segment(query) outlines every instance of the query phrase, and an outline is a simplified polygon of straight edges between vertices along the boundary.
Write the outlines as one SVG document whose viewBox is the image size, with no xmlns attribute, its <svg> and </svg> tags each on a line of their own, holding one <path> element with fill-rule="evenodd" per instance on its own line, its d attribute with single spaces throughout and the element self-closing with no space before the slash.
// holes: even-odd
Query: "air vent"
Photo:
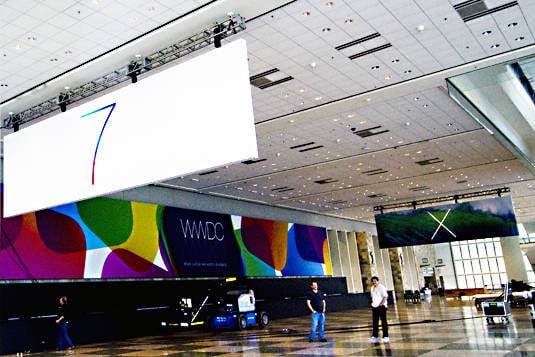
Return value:
<svg viewBox="0 0 535 357">
<path fill-rule="evenodd" d="M 256 75 L 250 77 L 250 83 L 258 88 L 263 89 L 279 84 L 286 82 L 293 79 L 293 77 L 287 75 L 282 72 L 277 68 L 273 68 L 273 69 L 266 71 Z"/>
<path fill-rule="evenodd" d="M 500 11 L 518 5 L 518 1 L 514 1 L 492 8 L 488 8 L 484 0 L 469 0 L 458 4 L 453 7 L 465 22 L 466 22 Z"/>
<path fill-rule="evenodd" d="M 335 47 L 336 50 L 340 50 L 359 44 L 381 36 L 379 33 L 373 33 L 373 34 L 357 39 L 341 45 Z"/>
<path fill-rule="evenodd" d="M 242 161 L 242 163 L 248 165 L 257 163 L 262 162 L 268 160 L 264 158 L 263 159 L 251 160 Z"/>
<path fill-rule="evenodd" d="M 408 189 L 411 191 L 416 192 L 423 191 L 429 189 L 431 189 L 427 186 L 419 186 L 417 187 L 412 187 Z"/>
<path fill-rule="evenodd" d="M 323 145 L 316 145 L 316 143 L 314 142 L 309 142 L 307 143 L 301 144 L 290 147 L 290 149 L 299 149 L 299 152 L 304 152 L 317 149 L 323 147 Z M 311 145 L 315 145 L 316 146 L 311 146 Z"/>
<path fill-rule="evenodd" d="M 381 193 L 376 193 L 378 194 L 373 194 L 366 196 L 369 198 L 381 198 L 386 196 L 385 194 Z"/>
<path fill-rule="evenodd" d="M 370 176 L 386 173 L 388 172 L 388 170 L 380 169 L 373 169 L 375 170 L 370 170 L 362 172 L 362 173 L 367 175 Z"/>
<path fill-rule="evenodd" d="M 351 56 L 348 58 L 352 60 L 369 54 L 383 50 L 393 46 L 389 43 L 382 45 L 365 51 L 351 55 Z"/>
<path fill-rule="evenodd" d="M 338 182 L 338 180 L 332 178 L 328 178 L 326 179 L 325 179 L 314 181 L 315 183 L 320 184 L 325 184 Z"/>
<path fill-rule="evenodd" d="M 377 126 L 369 128 L 360 130 L 358 130 L 354 127 L 350 129 L 353 133 L 363 138 L 380 134 L 385 133 L 389 131 L 388 129 L 380 130 L 383 126 Z"/>
<path fill-rule="evenodd" d="M 197 174 L 200 176 L 209 175 L 215 173 L 219 172 L 217 171 L 219 170 L 211 170 L 209 171 L 204 172 Z"/>
<path fill-rule="evenodd" d="M 439 163 L 444 161 L 442 160 L 437 157 L 434 158 L 418 161 L 415 163 L 422 166 L 424 166 Z"/>
<path fill-rule="evenodd" d="M 285 187 L 280 187 L 272 189 L 272 191 L 279 193 L 286 192 L 294 190 L 294 188 L 290 188 L 287 186 L 283 186 Z"/>
</svg>

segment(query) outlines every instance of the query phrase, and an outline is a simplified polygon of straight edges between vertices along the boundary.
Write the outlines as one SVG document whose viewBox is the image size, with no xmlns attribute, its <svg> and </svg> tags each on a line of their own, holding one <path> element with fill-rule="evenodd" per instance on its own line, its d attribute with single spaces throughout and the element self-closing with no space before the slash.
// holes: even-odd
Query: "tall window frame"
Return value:
<svg viewBox="0 0 535 357">
<path fill-rule="evenodd" d="M 455 273 L 458 288 L 474 288 L 501 289 L 502 285 L 507 283 L 508 281 L 500 238 L 486 238 L 481 239 L 462 241 L 450 242 L 450 247 L 452 254 Z"/>
</svg>

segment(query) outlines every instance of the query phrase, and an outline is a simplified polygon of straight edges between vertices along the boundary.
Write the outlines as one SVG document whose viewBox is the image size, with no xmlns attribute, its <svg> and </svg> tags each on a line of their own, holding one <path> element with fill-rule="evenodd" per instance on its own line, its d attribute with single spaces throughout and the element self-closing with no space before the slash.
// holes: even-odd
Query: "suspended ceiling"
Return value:
<svg viewBox="0 0 535 357">
<path fill-rule="evenodd" d="M 159 183 L 164 186 L 369 222 L 374 222 L 375 206 L 434 198 L 504 187 L 509 187 L 519 222 L 535 222 L 535 170 L 513 150 L 502 143 L 448 96 L 446 79 L 493 65 L 534 55 L 535 2 L 529 0 L 509 1 L 406 0 L 266 1 L 237 0 L 203 1 L 68 0 L 24 1 L 0 1 L 0 119 L 5 118 L 56 96 L 67 87 L 74 88 L 127 64 L 134 58 L 147 55 L 198 32 L 227 17 L 232 12 L 246 18 L 246 29 L 223 40 L 223 44 L 242 37 L 247 41 L 251 76 L 262 77 L 251 85 L 259 151 L 258 160 L 221 167 Z M 177 61 L 185 60 L 212 47 L 196 52 Z M 5 126 L 2 136 L 13 131 Z M 46 116 L 22 126 L 45 120 Z"/>
</svg>

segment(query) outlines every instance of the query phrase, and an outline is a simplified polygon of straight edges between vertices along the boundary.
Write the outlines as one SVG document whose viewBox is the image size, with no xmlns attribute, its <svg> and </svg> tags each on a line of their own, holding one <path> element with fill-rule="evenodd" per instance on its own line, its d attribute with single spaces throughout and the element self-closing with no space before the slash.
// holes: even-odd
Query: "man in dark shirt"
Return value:
<svg viewBox="0 0 535 357">
<path fill-rule="evenodd" d="M 307 306 L 311 312 L 311 316 L 312 322 L 311 331 L 309 339 L 309 342 L 313 342 L 316 336 L 316 330 L 318 330 L 318 336 L 320 342 L 328 342 L 324 335 L 325 312 L 326 308 L 325 294 L 318 289 L 318 284 L 316 281 L 312 281 L 310 286 L 311 290 L 307 294 Z"/>
<path fill-rule="evenodd" d="M 68 333 L 68 329 L 70 316 L 70 310 L 68 305 L 66 296 L 61 296 L 59 299 L 58 313 L 57 314 L 56 323 L 58 326 L 58 336 L 57 349 L 61 350 L 65 349 L 72 350 L 74 349 L 74 345 L 72 342 Z"/>
</svg>

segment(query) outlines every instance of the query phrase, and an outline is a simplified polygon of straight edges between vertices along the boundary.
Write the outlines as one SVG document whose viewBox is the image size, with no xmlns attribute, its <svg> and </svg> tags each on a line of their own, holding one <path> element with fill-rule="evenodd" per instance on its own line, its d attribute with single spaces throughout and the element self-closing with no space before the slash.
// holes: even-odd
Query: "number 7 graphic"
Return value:
<svg viewBox="0 0 535 357">
<path fill-rule="evenodd" d="M 108 108 L 110 108 L 110 110 L 103 125 L 98 138 L 95 149 L 92 165 L 92 173 L 91 182 L 94 186 L 95 166 L 96 162 L 96 158 L 99 146 L 104 130 L 113 111 L 117 103 L 113 103 L 93 111 L 85 114 L 80 117 L 84 118 L 99 112 Z"/>
</svg>

